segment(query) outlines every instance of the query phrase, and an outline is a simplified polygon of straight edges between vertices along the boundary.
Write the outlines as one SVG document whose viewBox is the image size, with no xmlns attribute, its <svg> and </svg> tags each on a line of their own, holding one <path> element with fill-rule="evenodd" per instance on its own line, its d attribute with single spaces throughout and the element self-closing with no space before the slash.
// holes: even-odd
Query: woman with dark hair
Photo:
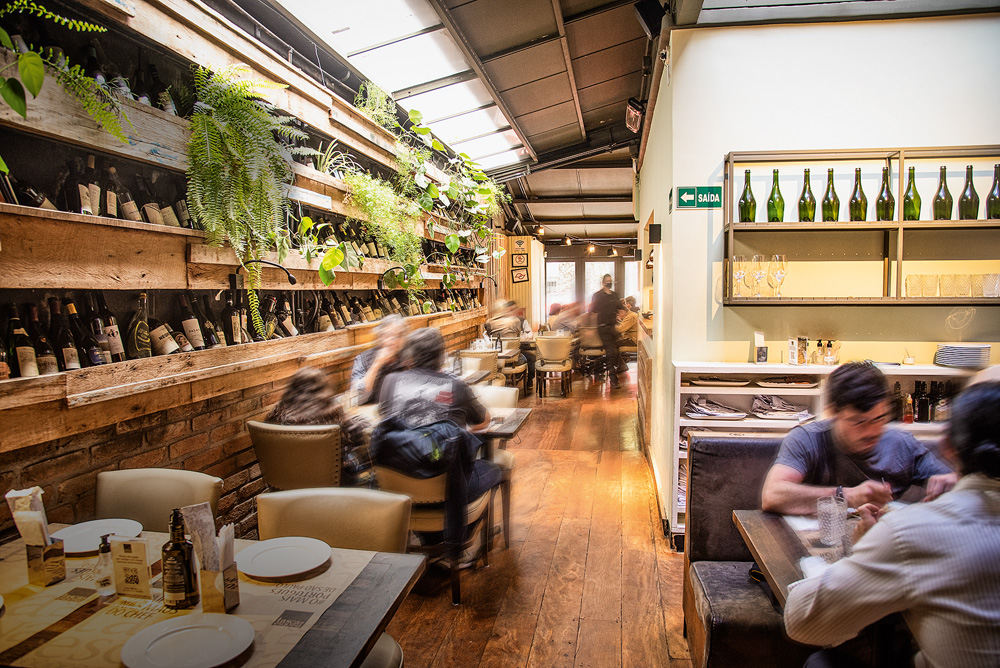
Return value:
<svg viewBox="0 0 1000 668">
<path fill-rule="evenodd" d="M 941 449 L 962 474 L 954 488 L 932 501 L 920 503 L 880 516 L 878 509 L 870 505 L 860 507 L 862 535 L 850 557 L 842 559 L 818 575 L 792 584 L 784 611 L 785 628 L 792 640 L 819 645 L 838 645 L 855 636 L 861 629 L 892 613 L 901 612 L 920 649 L 914 659 L 914 667 L 994 668 L 1000 665 L 1000 454 L 1000 382 L 986 382 L 970 386 L 952 403 L 950 431 Z M 817 653 L 805 664 L 809 667 L 864 665 L 837 648 Z"/>
<path fill-rule="evenodd" d="M 340 425 L 343 444 L 343 485 L 367 484 L 370 477 L 370 459 L 367 452 L 366 430 L 370 426 L 363 417 L 346 418 L 343 411 L 335 402 L 335 396 L 325 372 L 312 367 L 306 367 L 297 371 L 291 378 L 280 399 L 266 418 L 265 422 L 284 425 Z"/>
</svg>

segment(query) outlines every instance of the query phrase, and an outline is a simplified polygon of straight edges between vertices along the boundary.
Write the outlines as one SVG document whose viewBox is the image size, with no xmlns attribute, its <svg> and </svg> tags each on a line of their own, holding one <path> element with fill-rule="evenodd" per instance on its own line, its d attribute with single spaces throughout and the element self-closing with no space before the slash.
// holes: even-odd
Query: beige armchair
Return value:
<svg viewBox="0 0 1000 668">
<path fill-rule="evenodd" d="M 415 532 L 443 532 L 445 527 L 446 474 L 426 479 L 414 478 L 389 468 L 375 466 L 376 474 L 381 489 L 409 496 L 413 504 L 410 517 L 409 530 Z M 488 565 L 489 519 L 495 488 L 476 499 L 470 500 L 466 509 L 467 539 L 460 549 L 467 550 L 474 546 L 478 537 L 480 548 L 475 560 L 482 559 L 484 567 Z M 441 557 L 447 561 L 450 571 L 453 605 L 461 604 L 460 564 L 448 555 L 446 543 L 442 542 L 434 545 L 416 545 L 411 542 L 408 551 L 426 554 L 431 557 Z"/>
<path fill-rule="evenodd" d="M 580 348 L 579 352 L 581 365 L 581 372 L 585 375 L 591 375 L 596 379 L 604 370 L 605 349 L 597 327 L 583 326 L 579 328 Z"/>
<path fill-rule="evenodd" d="M 302 536 L 322 540 L 332 547 L 339 548 L 401 553 L 406 551 L 411 502 L 407 496 L 382 491 L 359 488 L 312 488 L 260 494 L 257 498 L 258 528 L 261 540 L 287 536 Z M 403 668 L 403 653 L 397 642 L 389 635 L 383 633 L 365 659 L 361 668 Z"/>
<path fill-rule="evenodd" d="M 512 472 L 516 462 L 514 454 L 506 450 L 506 439 L 498 439 L 496 446 L 493 450 L 493 462 L 501 469 L 502 477 L 500 484 L 502 515 L 505 548 L 509 548 L 510 542 L 510 513 L 512 482 Z M 489 410 L 496 408 L 511 409 L 517 407 L 518 399 L 518 388 L 483 386 L 473 386 L 473 391 L 479 401 Z"/>
<path fill-rule="evenodd" d="M 547 388 L 547 383 L 554 379 L 559 379 L 563 396 L 567 396 L 571 392 L 573 364 L 570 358 L 572 352 L 573 338 L 564 336 L 545 336 L 536 338 L 536 343 L 538 351 L 536 366 L 536 378 L 539 397 L 545 396 Z"/>
<path fill-rule="evenodd" d="M 342 448 L 340 427 L 336 425 L 293 426 L 247 421 L 247 428 L 265 481 L 271 489 L 280 490 L 325 487 L 335 487 L 340 485 L 342 469 Z"/>
<path fill-rule="evenodd" d="M 223 482 L 221 478 L 194 471 L 153 468 L 107 471 L 98 473 L 96 485 L 96 519 L 119 518 L 131 519 L 140 522 L 146 531 L 169 532 L 169 520 L 172 509 L 199 503 L 209 502 L 214 517 L 217 513 Z"/>
</svg>

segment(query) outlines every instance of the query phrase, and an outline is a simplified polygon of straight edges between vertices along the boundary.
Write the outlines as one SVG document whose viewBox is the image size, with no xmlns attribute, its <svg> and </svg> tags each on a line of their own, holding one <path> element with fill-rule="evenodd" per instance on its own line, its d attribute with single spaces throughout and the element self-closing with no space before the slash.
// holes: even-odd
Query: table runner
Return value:
<svg viewBox="0 0 1000 668">
<path fill-rule="evenodd" d="M 5 600 L 5 611 L 0 620 L 0 663 L 28 667 L 64 666 L 68 664 L 98 668 L 117 668 L 121 666 L 121 649 L 130 637 L 152 624 L 181 615 L 201 612 L 201 604 L 190 610 L 176 611 L 163 608 L 158 576 L 154 583 L 154 601 L 125 597 L 97 598 L 89 571 L 95 559 L 67 559 L 67 580 L 45 588 L 26 584 L 25 551 L 20 541 L 0 547 L 0 592 Z M 278 664 L 373 558 L 374 552 L 334 549 L 327 570 L 299 583 L 270 583 L 257 581 L 240 574 L 240 605 L 229 613 L 248 620 L 255 630 L 253 650 L 244 668 L 261 668 Z M 153 554 L 167 538 L 166 534 L 144 532 Z M 237 540 L 237 553 L 254 542 Z"/>
</svg>

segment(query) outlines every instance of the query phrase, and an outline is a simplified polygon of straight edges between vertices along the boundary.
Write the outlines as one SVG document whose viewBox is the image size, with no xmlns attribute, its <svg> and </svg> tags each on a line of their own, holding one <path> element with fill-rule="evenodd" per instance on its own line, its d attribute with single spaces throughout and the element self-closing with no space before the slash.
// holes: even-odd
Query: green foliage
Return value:
<svg viewBox="0 0 1000 668">
<path fill-rule="evenodd" d="M 314 159 L 314 168 L 319 171 L 339 178 L 346 170 L 354 170 L 356 171 L 361 169 L 349 154 L 343 152 L 335 149 L 338 143 L 336 140 L 331 140 L 324 149 L 322 143 Z"/>
<path fill-rule="evenodd" d="M 27 119 L 27 98 L 25 88 L 32 97 L 37 97 L 43 85 L 46 67 L 51 71 L 59 84 L 81 103 L 87 113 L 105 130 L 123 142 L 128 142 L 121 123 L 131 125 L 120 103 L 107 86 L 101 86 L 94 80 L 86 76 L 79 66 L 70 66 L 66 59 L 57 57 L 52 50 L 39 49 L 18 54 L 15 61 L 20 79 L 0 76 L 0 97 L 18 114 Z M 106 32 L 105 28 L 89 22 L 73 19 L 57 14 L 30 0 L 13 0 L 0 7 L 0 20 L 6 15 L 18 13 L 33 15 L 53 22 L 79 32 Z M 15 52 L 15 47 L 8 33 L 0 26 L 0 46 Z M 0 157 L 0 172 L 7 173 L 7 166 Z M 12 63 L 0 71 L 13 67 Z"/>
<path fill-rule="evenodd" d="M 293 176 L 290 161 L 291 153 L 277 139 L 306 140 L 306 134 L 288 125 L 292 117 L 280 116 L 274 106 L 258 97 L 262 89 L 283 88 L 278 84 L 246 78 L 249 68 L 243 64 L 212 72 L 199 66 L 193 71 L 197 99 L 191 119 L 192 134 L 188 144 L 188 206 L 195 221 L 205 228 L 207 241 L 217 246 L 228 240 L 241 262 L 259 259 L 277 245 L 288 207 L 286 188 Z M 257 295 L 252 291 L 259 288 L 260 264 L 254 263 L 248 270 L 251 280 L 251 309 L 258 332 L 264 331 L 256 305 Z"/>
<path fill-rule="evenodd" d="M 355 106 L 377 124 L 394 134 L 399 125 L 396 116 L 396 103 L 390 94 L 372 82 L 363 82 L 360 87 L 354 102 Z"/>
</svg>

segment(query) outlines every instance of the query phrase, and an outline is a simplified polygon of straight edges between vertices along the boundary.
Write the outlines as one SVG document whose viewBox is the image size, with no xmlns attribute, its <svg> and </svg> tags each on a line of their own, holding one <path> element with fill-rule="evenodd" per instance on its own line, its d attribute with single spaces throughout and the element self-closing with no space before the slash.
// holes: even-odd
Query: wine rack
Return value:
<svg viewBox="0 0 1000 668">
<path fill-rule="evenodd" d="M 949 249 L 941 258 L 950 261 L 976 260 L 991 273 L 1000 273 L 1000 220 L 903 220 L 903 209 L 906 181 L 901 177 L 913 162 L 927 166 L 931 160 L 985 159 L 1000 163 L 1000 145 L 953 147 L 731 152 L 724 159 L 723 213 L 724 223 L 723 304 L 727 306 L 821 306 L 1000 305 L 1000 298 L 984 296 L 945 296 L 925 297 L 904 295 L 904 266 L 918 259 L 913 255 L 931 246 Z M 860 163 L 879 164 L 895 175 L 893 220 L 794 222 L 798 192 L 790 191 L 786 196 L 784 222 L 765 222 L 760 220 L 766 195 L 762 192 L 758 199 L 757 221 L 739 222 L 737 214 L 739 170 L 754 164 L 759 175 L 772 169 L 800 168 L 819 164 L 843 166 L 837 169 L 842 173 L 850 171 Z M 819 294 L 774 297 L 742 295 L 734 275 L 734 256 L 740 253 L 741 244 L 751 245 L 765 237 L 757 235 L 767 235 L 768 252 L 784 252 L 784 245 L 818 249 L 829 245 L 843 258 L 878 260 L 881 264 L 881 286 L 868 284 L 863 293 L 856 296 L 826 296 Z M 928 216 L 932 208 L 933 192 L 924 187 L 923 210 Z M 820 279 L 827 286 L 838 280 L 835 273 Z M 840 217 L 847 217 L 847 203 L 844 195 L 840 207 Z M 860 265 L 844 265 L 846 274 Z M 961 177 L 951 175 L 952 183 L 961 183 Z M 980 200 L 985 201 L 987 192 L 980 188 Z M 794 270 L 794 259 L 789 257 L 790 273 Z M 801 187 L 801 174 L 795 181 Z"/>
</svg>

